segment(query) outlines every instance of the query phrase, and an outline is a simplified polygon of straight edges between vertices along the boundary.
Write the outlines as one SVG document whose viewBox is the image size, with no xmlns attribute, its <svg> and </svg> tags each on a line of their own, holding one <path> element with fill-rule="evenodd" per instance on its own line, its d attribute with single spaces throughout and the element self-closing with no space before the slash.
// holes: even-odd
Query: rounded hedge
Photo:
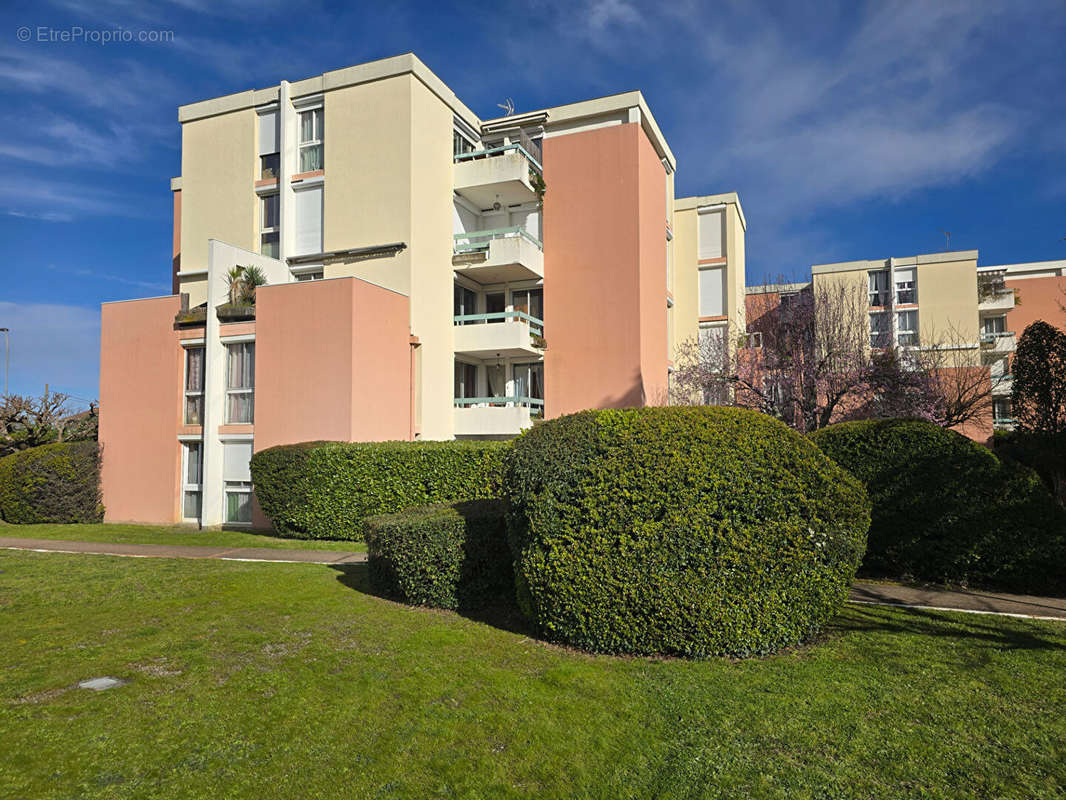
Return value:
<svg viewBox="0 0 1066 800">
<path fill-rule="evenodd" d="M 866 484 L 873 506 L 868 548 L 861 568 L 865 574 L 940 582 L 981 584 L 1018 591 L 1059 592 L 1066 590 L 1064 575 L 1064 516 L 1034 471 L 1019 465 L 1002 463 L 989 449 L 959 434 L 923 420 L 887 420 L 844 422 L 818 431 L 810 437 L 827 455 Z"/>
<path fill-rule="evenodd" d="M 507 485 L 512 505 L 509 527 L 520 604 L 545 637 L 597 652 L 696 656 L 761 654 L 798 643 L 818 631 L 843 603 L 865 546 L 870 506 L 861 484 L 827 458 L 805 438 L 771 417 L 743 409 L 719 407 L 667 407 L 583 412 L 546 422 L 521 435 L 507 458 Z"/>
<path fill-rule="evenodd" d="M 101 502 L 100 477 L 100 449 L 97 441 L 78 441 L 47 444 L 13 453 L 0 459 L 0 519 L 13 524 L 54 523 L 93 523 L 102 521 L 104 512 Z"/>
</svg>

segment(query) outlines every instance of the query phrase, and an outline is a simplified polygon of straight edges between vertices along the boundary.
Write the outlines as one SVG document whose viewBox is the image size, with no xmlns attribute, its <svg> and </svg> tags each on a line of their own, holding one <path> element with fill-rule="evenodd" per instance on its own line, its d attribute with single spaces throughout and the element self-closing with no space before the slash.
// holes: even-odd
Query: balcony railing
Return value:
<svg viewBox="0 0 1066 800">
<path fill-rule="evenodd" d="M 508 396 L 500 397 L 454 398 L 454 407 L 491 406 L 505 407 L 510 406 L 527 407 L 538 410 L 543 409 L 544 400 L 525 396 Z"/>
<path fill-rule="evenodd" d="M 543 169 L 539 160 L 532 155 L 520 144 L 514 143 L 479 151 L 475 151 L 454 155 L 454 163 L 460 163 L 474 160 L 483 159 L 513 151 L 521 153 L 529 161 L 530 165 L 534 167 L 538 173 L 542 173 Z"/>
<path fill-rule="evenodd" d="M 1001 338 L 1014 337 L 1016 332 L 1010 331 L 1002 331 L 1000 332 L 981 332 L 980 337 L 980 341 L 985 344 L 994 343 Z"/>
<path fill-rule="evenodd" d="M 521 237 L 531 242 L 539 249 L 543 249 L 542 242 L 521 226 L 513 226 L 504 228 L 476 231 L 471 231 L 454 234 L 454 243 L 453 250 L 455 254 L 487 250 L 491 240 L 500 238 Z"/>
<path fill-rule="evenodd" d="M 455 325 L 464 325 L 513 321 L 520 321 L 525 322 L 529 325 L 530 333 L 534 335 L 543 335 L 543 320 L 534 317 L 523 311 L 511 311 L 476 314 L 457 315 L 453 317 Z"/>
<path fill-rule="evenodd" d="M 999 428 L 1010 428 L 1016 425 L 1017 420 L 1013 418 L 994 418 L 993 423 L 994 427 Z"/>
</svg>

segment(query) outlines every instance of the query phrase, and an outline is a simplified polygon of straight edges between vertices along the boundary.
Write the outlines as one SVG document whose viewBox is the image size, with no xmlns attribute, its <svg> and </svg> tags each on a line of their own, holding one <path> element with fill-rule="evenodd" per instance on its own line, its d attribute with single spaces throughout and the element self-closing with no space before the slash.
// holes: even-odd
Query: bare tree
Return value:
<svg viewBox="0 0 1066 800">
<path fill-rule="evenodd" d="M 891 347 L 891 325 L 881 330 L 872 329 L 866 287 L 854 281 L 829 279 L 799 291 L 780 283 L 748 296 L 748 332 L 729 331 L 730 349 L 705 340 L 682 344 L 675 357 L 674 402 L 732 403 L 774 415 L 801 432 L 813 431 L 840 420 L 877 417 L 910 417 L 927 419 L 949 428 L 979 419 L 990 413 L 992 385 L 987 367 L 981 365 L 977 342 L 966 342 L 953 330 L 945 336 L 922 335 L 921 346 Z M 882 317 L 889 324 L 893 311 L 889 306 Z"/>
<path fill-rule="evenodd" d="M 98 414 L 95 402 L 91 404 L 88 411 L 72 415 L 69 405 L 69 396 L 62 393 L 48 393 L 38 397 L 11 395 L 0 398 L 0 457 L 12 452 L 58 441 L 70 441 L 96 438 Z"/>
</svg>

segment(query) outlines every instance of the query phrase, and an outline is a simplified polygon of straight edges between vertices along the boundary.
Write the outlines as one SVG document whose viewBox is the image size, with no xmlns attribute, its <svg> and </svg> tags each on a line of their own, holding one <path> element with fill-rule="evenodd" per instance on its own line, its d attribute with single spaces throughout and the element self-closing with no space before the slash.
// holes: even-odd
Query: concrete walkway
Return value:
<svg viewBox="0 0 1066 800">
<path fill-rule="evenodd" d="M 916 608 L 963 611 L 971 613 L 992 614 L 1044 619 L 1066 620 L 1066 598 L 1056 598 L 988 592 L 977 590 L 957 590 L 953 591 L 930 588 L 911 587 L 894 584 L 869 583 L 858 581 L 853 584 L 850 597 L 851 602 L 884 605 L 892 605 Z"/>
<path fill-rule="evenodd" d="M 95 554 L 130 557 L 211 559 L 241 561 L 326 564 L 353 564 L 366 562 L 366 553 L 320 550 L 294 550 L 259 548 L 229 548 L 221 546 L 200 546 L 87 542 L 0 537 L 0 549 L 81 554 Z M 967 590 L 953 591 L 857 581 L 852 588 L 849 601 L 862 604 L 887 605 L 936 610 L 948 610 L 1066 621 L 1066 598 L 1051 598 Z"/>
<path fill-rule="evenodd" d="M 83 554 L 96 554 L 131 557 L 208 559 L 294 563 L 335 564 L 361 563 L 366 561 L 366 554 L 340 551 L 257 548 L 237 548 L 221 546 L 200 546 L 91 542 L 0 537 L 0 549 L 5 549 Z"/>
</svg>

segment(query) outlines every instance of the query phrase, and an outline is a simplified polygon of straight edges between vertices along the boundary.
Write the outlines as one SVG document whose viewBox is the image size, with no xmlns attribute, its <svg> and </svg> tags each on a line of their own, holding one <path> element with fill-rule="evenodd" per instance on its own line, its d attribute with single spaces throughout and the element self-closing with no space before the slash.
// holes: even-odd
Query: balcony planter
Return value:
<svg viewBox="0 0 1066 800">
<path fill-rule="evenodd" d="M 216 307 L 216 313 L 217 317 L 220 322 L 231 322 L 251 320 L 255 320 L 255 306 L 246 304 L 231 304 L 227 303 Z"/>
<path fill-rule="evenodd" d="M 207 311 L 206 307 L 202 306 L 191 309 L 184 309 L 178 312 L 175 316 L 175 323 L 180 326 L 187 326 L 204 325 L 206 322 Z"/>
</svg>

